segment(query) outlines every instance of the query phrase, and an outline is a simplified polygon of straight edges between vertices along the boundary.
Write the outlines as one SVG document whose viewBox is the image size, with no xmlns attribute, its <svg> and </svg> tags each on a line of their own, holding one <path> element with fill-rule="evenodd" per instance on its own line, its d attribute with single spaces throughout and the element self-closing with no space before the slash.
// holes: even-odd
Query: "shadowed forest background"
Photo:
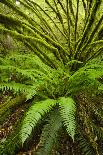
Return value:
<svg viewBox="0 0 103 155">
<path fill-rule="evenodd" d="M 103 0 L 0 0 L 0 155 L 103 155 Z"/>
</svg>

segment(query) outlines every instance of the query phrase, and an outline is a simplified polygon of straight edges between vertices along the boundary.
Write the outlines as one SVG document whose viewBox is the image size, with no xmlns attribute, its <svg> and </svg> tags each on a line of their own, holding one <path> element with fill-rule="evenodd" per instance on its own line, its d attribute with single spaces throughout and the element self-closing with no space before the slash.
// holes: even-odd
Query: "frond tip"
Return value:
<svg viewBox="0 0 103 155">
<path fill-rule="evenodd" d="M 66 97 L 61 97 L 59 100 L 59 104 L 62 118 L 63 118 L 64 125 L 66 126 L 66 129 L 69 135 L 72 137 L 73 141 L 74 141 L 75 130 L 76 128 L 76 123 L 75 118 L 76 108 L 74 100 L 70 97 L 64 98 Z"/>
</svg>

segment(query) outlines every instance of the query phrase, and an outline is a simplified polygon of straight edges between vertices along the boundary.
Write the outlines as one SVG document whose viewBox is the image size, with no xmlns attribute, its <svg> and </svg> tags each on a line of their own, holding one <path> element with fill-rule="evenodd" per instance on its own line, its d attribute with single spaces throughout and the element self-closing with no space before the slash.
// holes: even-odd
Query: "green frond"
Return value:
<svg viewBox="0 0 103 155">
<path fill-rule="evenodd" d="M 1 141 L 0 146 L 0 154 L 3 155 L 8 155 L 6 154 L 10 155 L 8 154 L 13 155 L 15 154 L 15 150 L 18 149 L 19 149 L 20 143 L 19 138 L 18 140 L 18 135 L 15 131 L 15 133 L 11 133 L 13 134 L 7 139 L 5 139 L 3 143 Z"/>
<path fill-rule="evenodd" d="M 6 72 L 10 73 L 10 71 L 12 75 L 13 74 L 17 75 L 18 73 L 19 77 L 21 75 L 24 77 L 22 78 L 27 78 L 33 80 L 31 81 L 35 81 L 36 80 L 34 76 L 33 77 L 32 72 L 29 71 L 31 70 L 27 70 L 21 69 L 13 66 L 5 65 L 7 66 L 0 65 L 0 71 L 4 72 L 3 71 L 6 73 Z M 4 79 L 3 80 L 4 82 Z"/>
<path fill-rule="evenodd" d="M 9 82 L 10 80 L 10 76 L 14 75 L 13 74 L 18 78 L 19 77 L 25 81 L 25 79 L 28 80 L 30 80 L 35 83 L 35 82 L 39 81 L 39 79 L 43 80 L 44 79 L 49 81 L 50 80 L 47 76 L 45 72 L 45 70 L 44 72 L 41 68 L 42 71 L 39 70 L 34 68 L 28 69 L 30 68 L 26 69 L 18 68 L 20 66 L 16 67 L 18 66 L 14 66 L 4 65 L 6 66 L 0 65 L 0 70 L 1 72 L 5 72 L 5 77 L 7 72 L 8 80 Z M 1 80 L 4 81 L 5 81 L 5 78 L 4 80 L 2 76 Z"/>
<path fill-rule="evenodd" d="M 34 89 L 35 87 L 36 86 L 32 87 L 34 86 L 29 86 L 27 85 L 14 82 L 9 82 L 11 83 L 1 83 L 0 86 L 0 90 L 5 91 L 9 90 L 10 91 L 14 92 L 14 94 L 17 94 L 22 93 L 26 96 L 27 100 L 29 99 L 36 94 L 36 90 Z"/>
<path fill-rule="evenodd" d="M 58 111 L 56 109 L 50 116 L 50 118 L 49 118 L 47 123 L 44 127 L 42 131 L 41 138 L 40 137 L 40 142 L 39 146 L 40 148 L 37 152 L 38 155 L 42 155 L 51 154 L 52 152 L 53 146 L 54 148 L 56 144 L 57 146 L 58 135 L 60 130 L 62 126 L 62 120 L 60 115 Z"/>
<path fill-rule="evenodd" d="M 78 93 L 78 91 L 84 90 L 85 92 L 85 90 L 89 91 L 87 90 L 89 87 L 89 90 L 93 89 L 97 90 L 95 89 L 98 89 L 99 86 L 99 89 L 101 85 L 99 81 L 98 82 L 98 78 L 102 77 L 103 75 L 103 62 L 102 57 L 97 57 L 99 58 L 96 58 L 90 61 L 87 61 L 89 62 L 85 64 L 84 67 L 81 68 L 72 75 L 69 79 L 69 89 L 67 93 L 68 94 L 72 92 L 73 93 Z"/>
<path fill-rule="evenodd" d="M 33 97 L 39 90 L 39 94 L 42 89 L 46 88 L 46 85 L 48 85 L 51 83 L 53 86 L 56 82 L 55 80 L 56 74 L 58 79 L 59 74 L 54 70 L 49 67 L 42 62 L 39 58 L 31 54 L 20 55 L 18 54 L 12 54 L 6 57 L 5 57 L 4 61 L 1 61 L 0 69 L 1 73 L 0 84 L 0 88 L 2 91 L 9 90 L 15 93 L 22 93 L 26 95 L 28 100 L 29 99 Z M 55 77 L 54 75 L 55 73 Z"/>
<path fill-rule="evenodd" d="M 41 59 L 40 59 L 32 53 L 26 54 L 22 54 L 12 53 L 14 54 L 10 54 L 5 57 L 5 59 L 3 58 L 4 61 L 1 63 L 5 65 L 9 64 L 7 65 L 12 65 L 16 67 L 18 66 L 19 68 L 26 69 L 30 69 L 28 68 L 32 69 L 30 68 L 34 69 L 34 68 L 40 71 L 41 70 L 43 71 L 49 69 L 49 67 L 42 62 Z"/>
<path fill-rule="evenodd" d="M 95 155 L 96 153 L 94 149 L 93 149 L 91 144 L 87 138 L 87 137 L 84 136 L 82 132 L 78 134 L 77 137 L 79 144 L 83 154 L 88 155 Z"/>
<path fill-rule="evenodd" d="M 76 106 L 74 100 L 70 97 L 64 98 L 66 97 L 61 97 L 58 101 L 59 103 L 61 116 L 62 116 L 64 124 L 68 133 L 72 138 L 74 141 L 74 137 L 76 128 L 76 122 L 75 118 L 76 110 Z"/>
<path fill-rule="evenodd" d="M 37 124 L 40 119 L 48 112 L 56 105 L 56 100 L 50 99 L 46 99 L 46 100 L 38 102 L 37 103 L 33 102 L 33 104 L 30 108 L 26 114 L 26 115 L 23 121 L 22 120 L 22 124 L 19 135 L 20 135 L 20 138 L 22 142 L 23 145 L 26 140 L 31 134 L 33 130 Z"/>
</svg>

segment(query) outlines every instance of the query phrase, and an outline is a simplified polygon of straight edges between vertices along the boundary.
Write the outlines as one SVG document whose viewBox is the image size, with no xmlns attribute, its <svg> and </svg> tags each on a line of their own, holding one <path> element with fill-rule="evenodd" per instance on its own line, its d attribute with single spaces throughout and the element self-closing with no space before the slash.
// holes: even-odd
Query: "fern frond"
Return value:
<svg viewBox="0 0 103 155">
<path fill-rule="evenodd" d="M 66 127 L 66 129 L 68 133 L 72 138 L 74 141 L 74 137 L 76 128 L 76 122 L 75 118 L 76 110 L 76 106 L 74 100 L 70 97 L 64 98 L 66 97 L 61 97 L 58 101 L 59 103 L 61 116 L 62 116 L 64 124 Z"/>
<path fill-rule="evenodd" d="M 9 72 L 10 74 L 10 71 L 13 75 L 15 72 L 15 75 L 21 75 L 24 77 L 22 78 L 27 78 L 33 80 L 31 81 L 35 81 L 36 80 L 34 76 L 33 77 L 32 72 L 29 71 L 31 70 L 27 70 L 21 69 L 13 66 L 5 65 L 7 66 L 0 65 L 0 71 L 4 72 L 3 71 L 6 73 Z M 9 78 L 10 78 L 10 77 L 9 76 Z M 4 80 L 3 79 L 3 81 L 4 81 Z"/>
<path fill-rule="evenodd" d="M 10 81 L 10 72 L 12 76 L 14 74 L 16 77 L 17 75 L 17 79 L 19 77 L 25 81 L 25 79 L 28 80 L 30 80 L 35 83 L 36 82 L 40 80 L 38 79 L 44 80 L 44 79 L 48 81 L 50 81 L 50 80 L 46 74 L 46 72 L 45 71 L 41 71 L 37 69 L 33 68 L 35 69 L 23 69 L 13 66 L 5 65 L 7 66 L 0 65 L 0 71 L 6 73 L 4 74 L 8 73 L 9 74 L 8 77 L 8 81 Z M 5 79 L 1 78 L 2 81 L 5 81 Z"/>
<path fill-rule="evenodd" d="M 71 92 L 74 93 L 78 93 L 78 91 L 85 90 L 83 91 L 88 90 L 85 88 L 89 88 L 89 90 L 93 89 L 94 90 L 98 89 L 98 86 L 99 88 L 101 84 L 100 83 L 98 80 L 98 78 L 102 77 L 103 73 L 103 62 L 102 57 L 97 57 L 99 58 L 96 58 L 91 61 L 90 61 L 81 68 L 70 77 L 68 83 L 69 81 L 69 89 L 67 93 L 67 94 Z"/>
<path fill-rule="evenodd" d="M 87 138 L 87 137 L 84 136 L 82 132 L 77 135 L 78 137 L 77 138 L 79 142 L 79 144 L 83 154 L 88 155 L 95 155 L 96 153 L 94 149 L 93 149 L 91 144 Z"/>
<path fill-rule="evenodd" d="M 26 97 L 27 100 L 32 98 L 32 95 L 33 97 L 36 93 L 35 85 L 33 88 L 33 86 L 29 86 L 27 85 L 14 82 L 9 82 L 11 83 L 1 83 L 0 86 L 0 90 L 4 91 L 8 90 L 14 92 L 14 94 L 18 94 L 23 93 Z"/>
<path fill-rule="evenodd" d="M 10 90 L 14 92 L 15 93 L 20 93 L 20 92 L 26 95 L 28 99 L 35 95 L 37 91 L 39 91 L 39 95 L 41 90 L 47 88 L 46 86 L 52 84 L 52 86 L 56 85 L 58 77 L 63 74 L 64 71 L 59 69 L 59 68 L 57 73 L 56 70 L 51 69 L 51 68 L 43 63 L 40 59 L 35 56 L 34 56 L 31 54 L 20 55 L 18 54 L 14 54 L 6 57 L 5 57 L 4 61 L 2 61 L 0 66 L 1 76 L 2 74 L 0 81 L 1 82 L 0 86 L 2 91 L 6 90 Z M 59 71 L 59 70 L 60 70 L 60 74 Z"/>
<path fill-rule="evenodd" d="M 46 99 L 46 100 L 38 102 L 37 103 L 33 102 L 33 104 L 30 108 L 26 114 L 26 115 L 23 121 L 22 120 L 22 125 L 20 131 L 20 136 L 22 143 L 23 145 L 26 140 L 31 134 L 34 128 L 37 124 L 38 122 L 42 117 L 43 116 L 53 108 L 53 106 L 57 105 L 56 104 L 56 100 L 50 99 Z"/>
<path fill-rule="evenodd" d="M 9 138 L 5 140 L 3 144 L 1 142 L 0 145 L 0 154 L 3 155 L 8 155 L 6 154 L 14 155 L 15 154 L 15 150 L 18 149 L 19 149 L 20 143 L 19 139 L 18 138 L 17 133 L 16 132 L 12 134 L 10 138 L 9 136 Z"/>
<path fill-rule="evenodd" d="M 40 142 L 39 146 L 40 148 L 37 152 L 38 155 L 40 154 L 41 155 L 51 154 L 52 152 L 53 147 L 56 145 L 57 141 L 58 133 L 60 130 L 62 126 L 62 120 L 60 115 L 58 111 L 56 109 L 50 116 L 50 117 L 47 123 L 44 127 L 42 131 L 41 138 L 40 137 Z"/>
</svg>

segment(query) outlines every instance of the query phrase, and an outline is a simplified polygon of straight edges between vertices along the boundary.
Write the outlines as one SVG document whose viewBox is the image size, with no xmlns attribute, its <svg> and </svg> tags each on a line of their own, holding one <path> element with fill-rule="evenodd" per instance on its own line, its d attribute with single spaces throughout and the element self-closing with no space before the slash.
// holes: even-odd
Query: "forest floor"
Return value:
<svg viewBox="0 0 103 155">
<path fill-rule="evenodd" d="M 25 111 L 27 106 L 27 104 L 25 104 L 21 106 L 14 110 L 12 114 L 8 116 L 8 118 L 4 121 L 2 125 L 0 125 L 0 141 L 3 142 L 4 142 L 9 135 L 13 132 L 14 128 L 22 117 L 23 117 Z M 31 155 L 32 149 L 31 151 L 24 152 L 20 152 L 19 154 L 16 155 Z M 1 95 L 0 100 L 0 105 L 3 104 L 4 99 L 3 98 Z"/>
</svg>

